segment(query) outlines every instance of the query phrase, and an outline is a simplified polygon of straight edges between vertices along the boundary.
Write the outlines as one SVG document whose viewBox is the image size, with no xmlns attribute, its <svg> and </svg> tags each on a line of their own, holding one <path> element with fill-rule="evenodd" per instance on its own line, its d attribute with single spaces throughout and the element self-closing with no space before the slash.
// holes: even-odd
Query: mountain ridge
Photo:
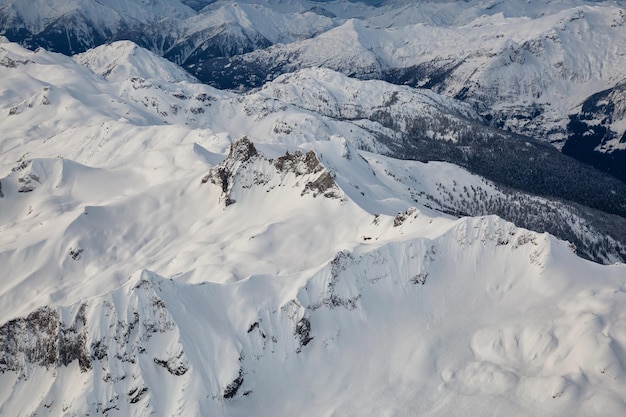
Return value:
<svg viewBox="0 0 626 417">
<path fill-rule="evenodd" d="M 625 359 L 626 220 L 623 183 L 567 158 L 549 144 L 496 128 L 470 103 L 422 89 L 347 76 L 327 68 L 305 68 L 264 81 L 259 88 L 228 92 L 203 84 L 171 62 L 129 41 L 112 42 L 71 57 L 0 40 L 0 155 L 0 263 L 6 267 L 0 297 L 0 414 L 21 416 L 268 415 L 420 415 L 432 417 L 495 413 L 508 416 L 621 415 L 626 410 Z M 617 131 L 620 122 L 619 89 L 582 105 L 581 122 Z M 390 19 L 396 5 L 326 2 L 317 3 L 340 17 L 303 17 L 332 26 L 356 10 L 372 21 Z M 332 30 L 377 40 L 373 32 L 408 30 L 401 25 L 384 29 L 364 20 L 350 20 Z M 493 3 L 490 13 L 477 21 L 471 14 L 482 8 L 472 3 L 460 20 L 496 25 L 517 18 L 497 14 L 516 5 Z M 494 59 L 508 68 L 533 59 L 520 46 L 499 38 L 505 51 Z M 437 19 L 450 23 L 448 12 L 464 5 L 445 3 Z M 565 24 L 580 25 L 604 15 L 604 4 L 600 12 Z M 290 11 L 311 3 L 288 1 Z M 225 4 L 218 2 L 199 10 L 220 10 Z M 302 42 L 335 37 L 325 32 Z M 614 138 L 605 138 L 605 146 L 616 146 Z M 609 119 L 603 106 L 614 107 Z M 185 2 L 198 8 L 205 2 Z"/>
</svg>

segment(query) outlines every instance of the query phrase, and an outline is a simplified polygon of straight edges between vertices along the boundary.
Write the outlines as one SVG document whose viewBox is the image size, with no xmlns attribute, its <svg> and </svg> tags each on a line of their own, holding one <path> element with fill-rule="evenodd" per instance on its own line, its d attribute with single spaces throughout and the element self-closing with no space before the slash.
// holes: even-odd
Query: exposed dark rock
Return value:
<svg viewBox="0 0 626 417">
<path fill-rule="evenodd" d="M 228 190 L 229 182 L 231 175 L 230 171 L 224 167 L 218 167 L 215 171 L 216 176 L 220 183 L 221 187 L 223 193 L 226 193 Z"/>
<path fill-rule="evenodd" d="M 232 186 L 232 179 L 237 169 L 237 163 L 246 164 L 254 158 L 259 155 L 257 150 L 252 142 L 245 136 L 231 144 L 228 157 L 223 162 L 212 169 L 206 176 L 202 178 L 202 183 L 210 182 L 220 186 L 222 190 L 222 198 L 225 202 L 226 207 L 236 202 L 229 194 Z"/>
<path fill-rule="evenodd" d="M 48 368 L 55 366 L 58 358 L 58 348 L 59 316 L 56 310 L 49 307 L 44 307 L 35 311 L 26 317 L 12 320 L 0 327 L 0 372 L 4 373 L 8 371 L 21 372 L 25 363 L 31 363 Z"/>
<path fill-rule="evenodd" d="M 306 316 L 303 316 L 296 324 L 295 328 L 294 333 L 299 342 L 299 347 L 297 350 L 298 354 L 300 352 L 302 347 L 306 346 L 309 342 L 313 340 L 310 334 L 311 330 L 311 324 L 309 320 Z"/>
<path fill-rule="evenodd" d="M 27 193 L 33 191 L 36 187 L 35 183 L 39 183 L 40 181 L 39 177 L 35 174 L 31 172 L 24 175 L 18 178 L 18 183 L 22 184 L 18 191 L 18 192 L 23 193 Z"/>
<path fill-rule="evenodd" d="M 338 192 L 338 188 L 332 175 L 329 171 L 324 171 L 316 180 L 309 182 L 305 185 L 305 189 L 303 190 L 302 195 L 312 192 L 314 197 L 321 194 L 325 197 L 330 198 L 341 198 Z"/>
<path fill-rule="evenodd" d="M 126 394 L 130 397 L 129 401 L 132 405 L 140 401 L 148 391 L 148 387 L 142 387 L 141 389 L 137 388 L 135 388 L 130 391 Z"/>
<path fill-rule="evenodd" d="M 305 155 L 299 150 L 291 154 L 288 150 L 286 154 L 278 158 L 274 161 L 274 165 L 278 171 L 283 172 L 288 172 L 286 171 L 294 172 L 297 176 L 317 173 L 323 170 L 324 166 L 320 162 L 313 150 L 309 150 Z"/>
<path fill-rule="evenodd" d="M 360 294 L 350 297 L 342 297 L 336 294 L 335 287 L 339 279 L 342 272 L 346 270 L 351 263 L 355 261 L 351 253 L 347 251 L 342 251 L 337 253 L 330 263 L 330 279 L 326 282 L 326 286 L 319 302 L 314 303 L 308 307 L 312 310 L 317 310 L 323 306 L 329 308 L 343 307 L 349 310 L 353 310 L 357 308 L 357 303 L 361 296 Z"/>
<path fill-rule="evenodd" d="M 247 333 L 250 333 L 255 329 L 259 328 L 259 323 L 258 321 L 254 323 L 248 328 Z"/>
<path fill-rule="evenodd" d="M 91 370 L 91 360 L 86 344 L 86 320 L 85 315 L 86 305 L 82 304 L 79 309 L 71 326 L 67 326 L 60 322 L 60 318 L 57 310 L 50 307 L 42 307 L 24 318 L 13 320 L 0 327 L 0 373 L 11 371 L 20 373 L 22 377 L 27 377 L 24 373 L 26 364 L 33 364 L 50 369 L 59 366 L 67 366 L 77 359 L 82 372 Z"/>
<path fill-rule="evenodd" d="M 108 351 L 108 347 L 105 340 L 101 339 L 102 340 L 93 341 L 90 348 L 91 352 L 91 361 L 102 360 L 108 356 L 107 351 Z"/>
<path fill-rule="evenodd" d="M 176 357 L 172 357 L 165 360 L 154 358 L 153 360 L 156 365 L 163 367 L 171 374 L 176 376 L 180 376 L 185 374 L 189 369 L 185 363 L 182 350 Z"/>
<path fill-rule="evenodd" d="M 406 215 L 404 213 L 400 212 L 395 216 L 393 226 L 396 227 L 397 227 L 403 224 L 406 219 Z"/>
<path fill-rule="evenodd" d="M 346 308 L 348 310 L 353 310 L 357 308 L 357 302 L 361 297 L 358 295 L 354 297 L 348 298 L 341 298 L 335 294 L 331 294 L 330 296 L 324 298 L 321 304 L 329 308 L 342 307 Z M 318 306 L 318 305 L 310 307 L 314 310 L 319 307 Z"/>
<path fill-rule="evenodd" d="M 410 279 L 410 282 L 414 284 L 424 285 L 429 275 L 429 273 L 425 272 L 416 275 Z"/>
<path fill-rule="evenodd" d="M 248 169 L 251 175 L 241 176 L 242 180 L 240 184 L 242 188 L 249 188 L 253 186 L 265 185 L 272 179 L 272 175 L 255 168 L 246 168 L 253 159 L 260 158 L 273 166 L 282 179 L 286 174 L 293 173 L 296 177 L 303 176 L 312 177 L 311 181 L 307 181 L 301 193 L 303 195 L 311 193 L 315 197 L 319 195 L 329 198 L 341 198 L 341 193 L 331 173 L 321 164 L 314 151 L 310 150 L 305 155 L 301 151 L 289 152 L 274 160 L 269 160 L 260 155 L 254 145 L 246 136 L 231 144 L 228 157 L 221 163 L 213 168 L 207 175 L 202 178 L 201 183 L 210 182 L 221 187 L 222 193 L 221 199 L 227 206 L 236 202 L 230 194 L 239 172 Z"/>
<path fill-rule="evenodd" d="M 59 334 L 59 358 L 58 365 L 67 366 L 75 360 L 78 360 L 81 371 L 88 371 L 91 367 L 90 355 L 87 346 L 87 330 L 86 325 L 87 323 L 85 314 L 87 305 L 82 303 L 75 317 L 74 322 L 70 327 L 61 326 L 61 330 Z"/>
<path fill-rule="evenodd" d="M 331 262 L 331 279 L 328 285 L 332 288 L 337 280 L 340 274 L 347 269 L 348 265 L 354 262 L 354 259 L 351 253 L 345 250 L 337 253 Z"/>
<path fill-rule="evenodd" d="M 227 399 L 231 399 L 235 396 L 242 385 L 244 381 L 243 374 L 243 370 L 244 369 L 240 368 L 237 378 L 230 383 L 224 390 L 223 394 L 223 398 Z"/>
<path fill-rule="evenodd" d="M 613 88 L 592 95 L 584 102 L 579 113 L 570 116 L 570 121 L 568 125 L 568 138 L 562 150 L 564 154 L 571 156 L 581 161 L 589 164 L 602 171 L 609 173 L 622 181 L 626 183 L 626 150 L 620 149 L 613 149 L 607 145 L 609 141 L 616 141 L 621 144 L 626 143 L 626 132 L 620 138 L 617 133 L 611 129 L 611 124 L 618 120 L 623 120 L 626 115 L 626 82 Z"/>
<path fill-rule="evenodd" d="M 195 96 L 194 99 L 203 103 L 208 103 L 209 106 L 211 101 L 212 102 L 213 102 L 217 100 L 216 98 L 205 93 L 202 93 Z"/>
<path fill-rule="evenodd" d="M 42 367 L 52 370 L 77 362 L 82 372 L 90 371 L 96 361 L 100 362 L 97 366 L 108 367 L 114 361 L 137 363 L 138 355 L 148 353 L 146 343 L 155 333 L 167 333 L 174 329 L 175 325 L 163 301 L 156 294 L 150 280 L 141 280 L 133 289 L 142 300 L 143 308 L 123 312 L 124 316 L 120 319 L 112 303 L 105 300 L 101 306 L 95 306 L 94 311 L 102 311 L 103 317 L 110 317 L 109 332 L 101 336 L 90 335 L 89 330 L 94 328 L 88 321 L 88 304 L 84 303 L 73 307 L 63 308 L 43 307 L 23 318 L 14 319 L 0 327 L 0 373 L 15 372 L 22 378 L 27 379 L 33 367 Z M 173 375 L 184 375 L 189 368 L 182 349 L 177 356 L 163 359 L 155 358 L 154 363 L 163 367 Z M 126 375 L 113 374 L 107 372 L 104 377 L 105 382 L 125 379 Z"/>
<path fill-rule="evenodd" d="M 245 162 L 258 155 L 258 152 L 253 143 L 245 136 L 240 139 L 236 141 L 232 142 L 229 153 L 228 159 L 232 160 L 236 160 L 241 162 Z"/>
<path fill-rule="evenodd" d="M 75 249 L 70 249 L 69 254 L 70 257 L 75 261 L 79 261 L 84 250 L 81 248 L 77 248 Z"/>
<path fill-rule="evenodd" d="M 415 217 L 416 215 L 417 209 L 414 207 L 409 207 L 404 213 L 400 212 L 398 213 L 394 219 L 393 227 L 394 226 L 395 227 L 401 226 L 409 217 Z"/>
</svg>

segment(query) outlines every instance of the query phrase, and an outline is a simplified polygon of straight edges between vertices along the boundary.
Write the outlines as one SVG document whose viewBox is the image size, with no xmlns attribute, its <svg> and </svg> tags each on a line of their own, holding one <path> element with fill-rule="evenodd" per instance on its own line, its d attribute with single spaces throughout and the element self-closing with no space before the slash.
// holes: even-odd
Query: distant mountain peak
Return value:
<svg viewBox="0 0 626 417">
<path fill-rule="evenodd" d="M 164 79 L 171 82 L 179 82 L 184 81 L 195 82 L 195 78 L 176 65 L 138 46 L 133 41 L 117 41 L 110 44 L 100 46 L 89 51 L 75 56 L 75 60 L 82 65 L 90 68 L 95 72 L 113 82 L 125 81 L 134 77 L 146 79 Z"/>
</svg>

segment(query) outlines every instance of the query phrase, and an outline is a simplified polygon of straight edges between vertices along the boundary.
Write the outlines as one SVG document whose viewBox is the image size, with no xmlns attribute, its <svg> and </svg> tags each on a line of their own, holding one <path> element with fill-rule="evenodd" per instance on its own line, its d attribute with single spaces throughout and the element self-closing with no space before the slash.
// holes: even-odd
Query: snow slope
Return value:
<svg viewBox="0 0 626 417">
<path fill-rule="evenodd" d="M 144 49 L 129 41 L 120 41 L 108 45 L 104 45 L 73 57 L 80 64 L 86 66 L 107 79 L 116 82 L 124 81 L 134 77 L 164 79 L 169 82 L 194 81 L 194 78 L 175 64 L 167 62 Z"/>
<path fill-rule="evenodd" d="M 149 53 L 128 43 L 117 43 L 71 58 L 41 50 L 33 53 L 11 43 L 0 43 L 0 189 L 0 264 L 5 265 L 0 300 L 0 415 L 200 415 L 430 415 L 620 415 L 626 409 L 623 387 L 626 336 L 623 329 L 625 264 L 603 266 L 576 257 L 572 246 L 549 235 L 524 230 L 495 216 L 459 217 L 444 213 L 470 189 L 486 200 L 505 195 L 496 185 L 455 165 L 439 162 L 400 161 L 374 152 L 388 151 L 371 125 L 362 127 L 344 105 L 357 102 L 368 113 L 392 97 L 408 112 L 468 120 L 479 117 L 469 107 L 431 93 L 374 82 L 356 81 L 326 70 L 311 70 L 284 77 L 258 91 L 240 95 L 199 84 Z"/>
</svg>

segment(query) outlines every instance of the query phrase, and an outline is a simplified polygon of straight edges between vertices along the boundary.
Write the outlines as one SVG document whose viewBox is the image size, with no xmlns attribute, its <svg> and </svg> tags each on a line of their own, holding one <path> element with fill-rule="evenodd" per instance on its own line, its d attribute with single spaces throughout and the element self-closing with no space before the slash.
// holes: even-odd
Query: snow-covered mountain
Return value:
<svg viewBox="0 0 626 417">
<path fill-rule="evenodd" d="M 227 152 L 230 140 L 247 136 L 257 143 L 288 145 L 293 150 L 304 144 L 336 137 L 344 138 L 353 148 L 404 158 L 409 155 L 424 161 L 437 159 L 460 164 L 506 186 L 585 204 L 586 209 L 555 207 L 541 216 L 529 215 L 539 200 L 503 190 L 494 201 L 477 204 L 479 190 L 446 196 L 455 187 L 443 187 L 434 194 L 429 192 L 430 200 L 439 200 L 438 207 L 459 214 L 497 214 L 534 230 L 549 231 L 576 244 L 582 255 L 603 262 L 622 259 L 623 250 L 614 240 L 624 243 L 622 217 L 597 221 L 606 215 L 585 213 L 589 207 L 620 216 L 626 212 L 626 186 L 566 158 L 554 149 L 494 133 L 476 122 L 481 118 L 467 105 L 428 91 L 395 86 L 379 81 L 358 81 L 327 70 L 309 70 L 279 79 L 260 91 L 239 95 L 192 83 L 183 71 L 140 48 L 123 42 L 100 48 L 76 57 L 76 61 L 90 66 L 100 77 L 62 56 L 39 52 L 31 53 L 11 44 L 4 45 L 7 76 L 4 153 L 8 162 L 1 174 L 8 175 L 5 186 L 28 175 L 20 170 L 25 159 L 64 157 L 88 166 L 114 163 L 122 165 L 153 148 L 171 149 L 174 143 L 210 140 L 200 146 L 216 153 Z M 517 147 L 514 157 L 502 158 L 501 154 Z M 410 201 L 418 199 L 419 189 L 406 196 Z M 522 210 L 509 210 L 520 205 L 527 207 Z M 42 148 L 41 139 L 52 146 Z M 589 224 L 581 230 L 578 223 Z M 509 198 L 518 202 L 509 205 Z M 141 136 L 141 141 L 130 140 Z"/>
<path fill-rule="evenodd" d="M 0 50 L 0 262 L 5 272 L 0 293 L 0 415 L 22 416 L 267 415 L 508 415 L 622 415 L 626 409 L 623 387 L 626 335 L 623 328 L 626 248 L 626 185 L 568 158 L 551 146 L 490 127 L 475 105 L 430 90 L 354 78 L 327 68 L 306 68 L 268 80 L 258 89 L 241 92 L 219 90 L 200 82 L 179 67 L 129 41 L 113 42 L 71 57 L 39 49 L 33 52 L 3 39 Z M 335 2 L 316 3 L 337 17 L 302 14 L 300 1 L 287 3 L 304 21 L 335 25 L 345 17 L 336 9 L 363 10 L 367 18 L 387 19 L 394 7 Z M 214 4 L 186 3 L 192 12 L 180 21 L 208 19 L 208 13 L 241 6 Z M 355 19 L 333 30 L 385 31 Z M 263 15 L 274 5 L 270 0 L 262 6 L 242 5 Z M 295 46 L 299 35 L 286 25 L 281 30 Z M 619 108 L 615 105 L 614 119 L 602 122 L 618 130 Z"/>
<path fill-rule="evenodd" d="M 431 88 L 438 92 L 462 99 L 493 119 L 492 123 L 508 130 L 557 142 L 565 139 L 569 112 L 586 98 L 596 92 L 613 86 L 626 76 L 620 52 L 626 44 L 623 27 L 624 13 L 620 6 L 603 4 L 598 6 L 587 5 L 532 19 L 525 17 L 506 17 L 501 14 L 480 17 L 460 26 L 435 26 L 422 24 L 383 28 L 359 19 L 352 19 L 342 25 L 314 38 L 286 45 L 278 45 L 244 55 L 215 61 L 200 68 L 194 68 L 198 77 L 216 86 L 234 88 L 240 85 L 257 86 L 281 73 L 312 67 L 327 67 L 354 77 L 383 79 L 396 83 Z"/>
<path fill-rule="evenodd" d="M 4 0 L 0 7 L 0 34 L 33 49 L 40 46 L 70 55 L 116 40 L 130 40 L 180 65 L 197 78 L 219 88 L 242 89 L 261 86 L 281 74 L 311 67 L 324 67 L 361 79 L 380 79 L 395 83 L 428 88 L 471 104 L 492 126 L 554 144 L 559 150 L 571 139 L 567 153 L 602 170 L 607 170 L 620 178 L 621 152 L 612 147 L 609 153 L 593 139 L 580 139 L 570 123 L 570 118 L 588 117 L 578 114 L 583 102 L 591 100 L 600 92 L 619 87 L 626 77 L 623 49 L 626 45 L 623 27 L 626 17 L 621 1 L 547 0 L 511 1 L 378 1 L 368 2 L 292 0 L 218 1 L 195 1 L 161 0 L 153 2 L 71 2 L 61 1 L 28 3 Z M 608 117 L 603 112 L 595 119 Z"/>
<path fill-rule="evenodd" d="M 183 19 L 195 15 L 194 10 L 176 0 L 138 0 L 132 1 L 110 0 L 89 0 L 85 1 L 69 0 L 37 0 L 26 2 L 15 0 L 1 0 L 0 5 L 0 34 L 34 48 L 41 46 L 57 51 L 69 54 L 77 53 L 109 41 L 119 31 L 141 24 L 151 24 L 166 18 Z"/>
<path fill-rule="evenodd" d="M 227 56 L 240 54 L 279 42 L 291 42 L 311 37 L 336 25 L 333 19 L 300 6 L 298 11 L 286 13 L 256 4 L 234 3 L 215 4 L 199 12 L 176 0 L 140 1 L 93 1 L 85 2 L 58 0 L 26 3 L 12 0 L 3 0 L 0 4 L 0 34 L 33 49 L 40 46 L 70 55 L 116 40 L 131 40 L 180 64 L 190 59 L 199 61 L 217 56 Z"/>
</svg>

